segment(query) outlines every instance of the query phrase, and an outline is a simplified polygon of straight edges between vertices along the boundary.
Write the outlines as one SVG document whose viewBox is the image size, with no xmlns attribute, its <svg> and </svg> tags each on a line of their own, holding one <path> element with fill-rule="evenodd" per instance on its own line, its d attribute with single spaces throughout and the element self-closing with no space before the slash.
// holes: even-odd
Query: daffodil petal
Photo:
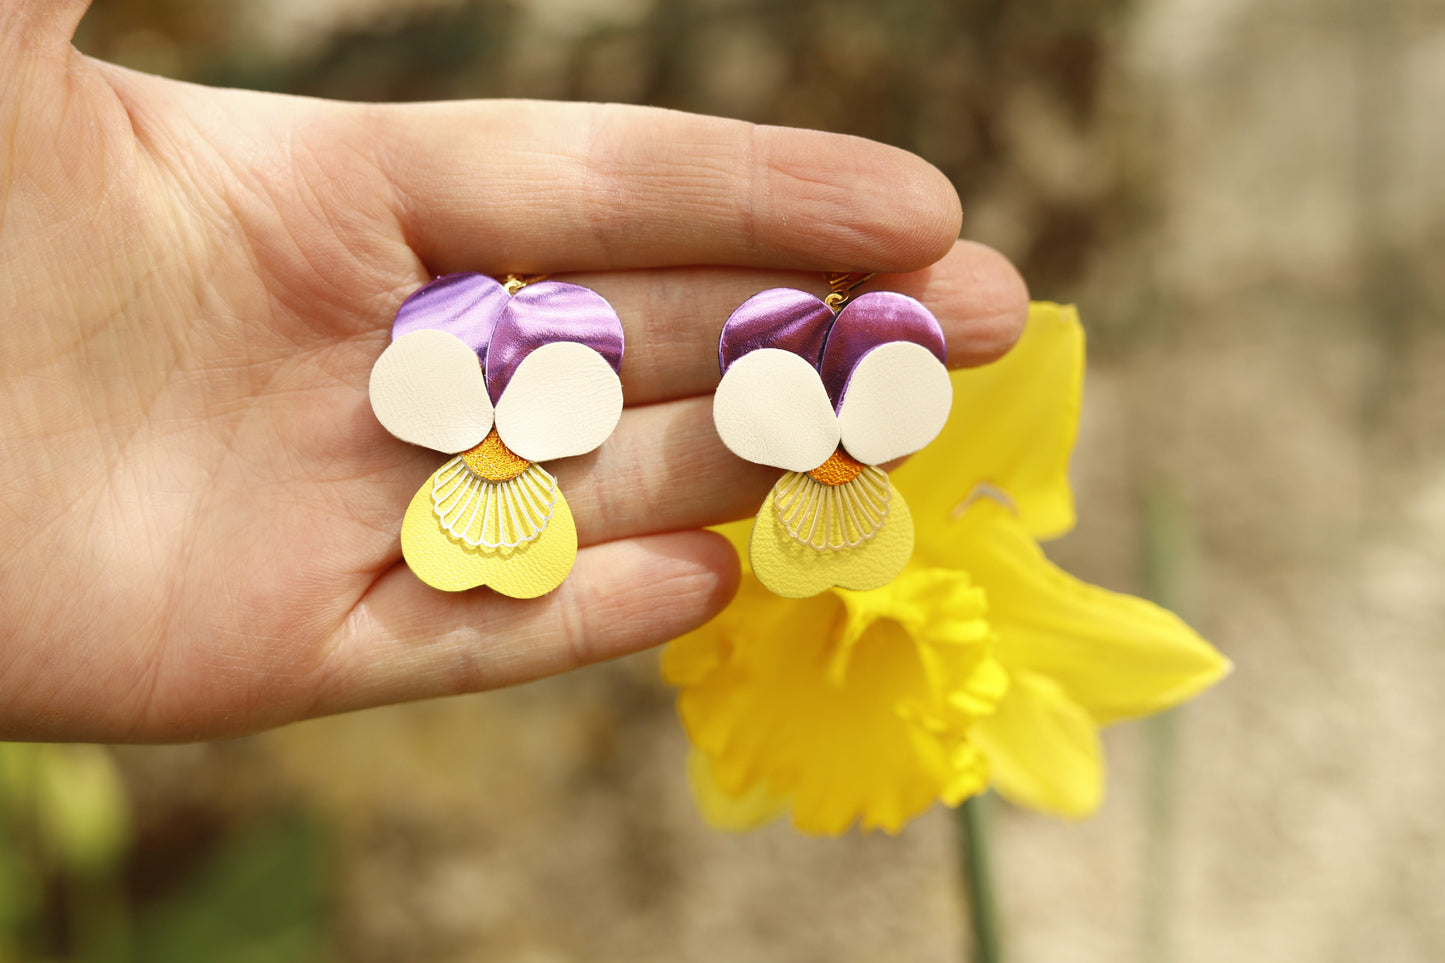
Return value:
<svg viewBox="0 0 1445 963">
<path fill-rule="evenodd" d="M 902 572 L 911 557 L 914 539 L 913 524 L 907 504 L 890 482 L 888 510 L 881 526 L 870 539 L 855 547 L 819 551 L 800 543 L 790 535 L 780 520 L 774 502 L 778 489 L 776 485 L 757 514 L 749 543 L 749 556 L 752 569 L 760 582 L 777 595 L 795 599 L 811 597 L 832 587 L 863 591 L 878 588 L 890 582 Z"/>
<path fill-rule="evenodd" d="M 663 650 L 660 662 L 660 667 L 664 680 L 673 686 L 684 687 L 701 683 L 726 663 L 731 650 L 721 639 L 719 628 L 725 617 L 721 616 L 707 624 L 670 642 Z"/>
<path fill-rule="evenodd" d="M 724 536 L 738 553 L 741 559 L 745 571 L 750 571 L 748 559 L 748 545 L 752 524 L 749 519 L 741 519 L 736 521 L 713 527 L 712 530 Z"/>
<path fill-rule="evenodd" d="M 447 534 L 436 516 L 432 496 L 435 473 L 414 496 L 404 517 L 401 534 L 402 551 L 410 569 L 426 584 L 444 591 L 464 591 L 484 584 L 512 598 L 536 598 L 559 586 L 571 569 L 577 553 L 577 537 L 573 516 L 561 491 L 545 530 L 536 539 L 514 549 L 473 548 Z"/>
<path fill-rule="evenodd" d="M 1111 592 L 1077 580 L 1050 563 L 1011 511 L 990 499 L 975 502 L 944 536 L 955 542 L 962 564 L 988 593 L 990 621 L 998 634 L 997 653 L 1004 664 L 1051 677 L 1100 724 L 1154 713 L 1180 704 L 1221 679 L 1230 670 L 1230 662 L 1172 613 L 1140 598 Z"/>
<path fill-rule="evenodd" d="M 1104 785 L 1104 761 L 1096 727 L 1088 712 L 1069 698 L 1055 681 L 1026 671 L 1014 671 L 1006 694 L 994 713 L 977 720 L 972 738 L 987 760 L 994 787 L 1009 800 L 1025 807 L 1077 819 L 1095 812 L 1102 800 Z"/>
<path fill-rule="evenodd" d="M 1039 539 L 1057 537 L 1072 528 L 1076 517 L 1066 469 L 1077 434 L 1084 362 L 1084 337 L 1074 308 L 1041 302 L 1032 305 L 1023 337 L 1005 357 L 988 365 L 953 372 L 953 410 L 939 437 L 895 473 L 897 483 L 907 494 L 920 524 L 919 551 L 939 564 L 959 565 L 950 543 L 934 537 L 938 522 L 953 515 L 980 482 L 1004 492 L 1015 507 L 1028 533 Z"/>
<path fill-rule="evenodd" d="M 758 828 L 774 820 L 787 811 L 788 799 L 773 793 L 762 783 L 747 788 L 741 795 L 735 795 L 725 790 L 718 781 L 711 760 L 703 753 L 693 749 L 688 752 L 686 767 L 689 786 L 699 811 L 708 825 L 724 831 L 741 832 Z"/>
</svg>

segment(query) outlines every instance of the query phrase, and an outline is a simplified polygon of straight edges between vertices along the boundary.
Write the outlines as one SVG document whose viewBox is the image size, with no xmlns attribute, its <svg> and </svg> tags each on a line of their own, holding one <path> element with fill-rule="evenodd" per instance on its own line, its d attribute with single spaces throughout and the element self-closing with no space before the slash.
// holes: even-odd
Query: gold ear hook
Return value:
<svg viewBox="0 0 1445 963">
<path fill-rule="evenodd" d="M 527 285 L 547 279 L 551 275 L 545 274 L 527 275 L 509 274 L 502 279 L 502 284 L 509 295 L 514 295 Z"/>
<path fill-rule="evenodd" d="M 877 276 L 877 272 L 869 273 L 853 272 L 827 273 L 825 279 L 831 292 L 823 298 L 824 303 L 836 314 L 851 300 L 852 291 Z"/>
</svg>

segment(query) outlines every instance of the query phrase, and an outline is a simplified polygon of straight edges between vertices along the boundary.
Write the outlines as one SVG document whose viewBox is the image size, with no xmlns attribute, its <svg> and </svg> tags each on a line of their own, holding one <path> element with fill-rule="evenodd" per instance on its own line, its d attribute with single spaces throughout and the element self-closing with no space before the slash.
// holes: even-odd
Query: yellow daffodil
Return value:
<svg viewBox="0 0 1445 963">
<path fill-rule="evenodd" d="M 854 821 L 893 832 L 941 797 L 953 804 L 987 786 L 987 767 L 968 734 L 973 721 L 995 709 L 1008 683 L 1001 666 L 990 656 L 982 592 L 955 573 L 921 569 L 905 573 L 885 589 L 860 592 L 833 590 L 805 600 L 780 600 L 750 577 L 737 600 L 710 629 L 674 642 L 665 655 L 665 673 L 682 688 L 678 707 L 695 745 L 710 764 L 694 774 L 714 782 L 724 798 L 746 799 L 759 786 L 790 799 L 798 826 L 827 835 L 845 832 Z M 765 814 L 769 810 L 756 795 L 748 805 Z"/>
<path fill-rule="evenodd" d="M 1228 662 L 1173 615 L 1152 604 L 1080 583 L 1048 562 L 1034 540 L 1059 535 L 1073 526 L 1074 508 L 1065 470 L 1077 430 L 1083 363 L 1083 335 L 1072 309 L 1036 303 L 1021 343 L 1001 362 L 953 374 L 954 414 L 941 436 L 895 475 L 913 509 L 918 531 L 914 562 L 896 582 L 865 593 L 836 589 L 802 601 L 773 597 L 748 576 L 737 600 L 712 624 L 671 644 L 663 659 L 666 678 L 679 687 L 678 709 L 695 747 L 689 775 L 704 815 L 722 828 L 747 828 L 790 807 L 794 824 L 804 832 L 837 835 L 854 824 L 893 832 L 937 801 L 952 805 L 990 785 L 1018 803 L 1062 815 L 1083 816 L 1098 807 L 1104 786 L 1098 726 L 1168 708 L 1198 693 L 1226 673 Z"/>
</svg>

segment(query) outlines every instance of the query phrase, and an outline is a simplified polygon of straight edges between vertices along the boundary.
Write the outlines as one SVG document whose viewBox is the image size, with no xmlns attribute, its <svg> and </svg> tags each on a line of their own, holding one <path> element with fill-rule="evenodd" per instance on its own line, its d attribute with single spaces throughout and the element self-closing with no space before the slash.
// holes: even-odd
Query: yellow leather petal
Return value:
<svg viewBox="0 0 1445 963">
<path fill-rule="evenodd" d="M 426 584 L 444 591 L 464 591 L 484 584 L 512 598 L 534 598 L 545 594 L 560 585 L 570 571 L 577 555 L 577 537 L 573 516 L 560 490 L 556 505 L 544 531 L 534 541 L 513 549 L 473 548 L 445 533 L 433 509 L 432 490 L 435 474 L 419 490 L 408 507 L 401 530 L 402 551 L 410 569 Z"/>
<path fill-rule="evenodd" d="M 1006 798 L 1022 806 L 1076 819 L 1093 813 L 1102 801 L 1104 784 L 1103 756 L 1096 727 L 1087 711 L 1072 701 L 1053 680 L 1027 672 L 1013 672 L 1009 689 L 993 714 L 978 719 L 971 737 L 987 759 L 993 784 Z"/>
<path fill-rule="evenodd" d="M 1055 538 L 1072 528 L 1076 518 L 1067 470 L 1078 428 L 1084 363 L 1084 335 L 1074 308 L 1038 301 L 1031 306 L 1027 326 L 1017 345 L 1003 358 L 985 366 L 952 372 L 953 406 L 947 425 L 935 440 L 894 473 L 896 484 L 907 493 L 919 525 L 918 549 L 921 556 L 936 564 L 959 565 L 950 541 L 936 537 L 937 525 L 954 514 L 980 483 L 1003 492 L 1016 509 L 1028 533 L 1039 539 Z"/>
<path fill-rule="evenodd" d="M 862 591 L 879 588 L 887 584 L 903 571 L 912 555 L 914 536 L 911 514 L 902 496 L 890 482 L 888 513 L 882 525 L 871 539 L 854 548 L 818 551 L 796 541 L 779 520 L 773 501 L 779 488 L 775 485 L 755 518 L 749 545 L 751 567 L 758 580 L 775 594 L 789 598 L 808 598 L 833 587 Z"/>
</svg>

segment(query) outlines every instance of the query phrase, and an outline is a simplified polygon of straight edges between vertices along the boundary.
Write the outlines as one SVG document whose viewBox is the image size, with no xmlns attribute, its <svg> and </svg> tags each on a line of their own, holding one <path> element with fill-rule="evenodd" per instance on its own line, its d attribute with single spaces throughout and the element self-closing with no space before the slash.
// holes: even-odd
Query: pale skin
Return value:
<svg viewBox="0 0 1445 963">
<path fill-rule="evenodd" d="M 70 44 L 83 0 L 9 0 L 0 7 L 0 451 L 0 739 L 171 741 L 236 735 L 323 714 L 518 683 L 657 645 L 706 621 L 731 599 L 739 575 L 731 547 L 698 527 L 754 513 L 777 474 L 728 454 L 710 425 L 717 333 L 731 309 L 762 288 L 787 285 L 823 292 L 822 270 L 888 271 L 871 284 L 920 297 L 945 326 L 951 365 L 983 363 L 1005 352 L 1020 332 L 1028 296 L 1015 270 L 995 252 L 957 238 L 960 203 L 944 176 L 914 155 L 855 138 L 632 107 L 524 102 L 358 105 L 198 87 L 129 71 L 83 57 Z M 626 326 L 625 412 L 615 434 L 594 454 L 551 464 L 575 513 L 581 549 L 568 581 L 543 600 L 513 601 L 485 589 L 450 595 L 423 586 L 402 563 L 398 534 L 406 503 L 444 457 L 391 439 L 370 412 L 365 386 L 401 299 L 433 275 L 456 271 L 544 273 L 592 287 L 612 302 Z"/>
</svg>

